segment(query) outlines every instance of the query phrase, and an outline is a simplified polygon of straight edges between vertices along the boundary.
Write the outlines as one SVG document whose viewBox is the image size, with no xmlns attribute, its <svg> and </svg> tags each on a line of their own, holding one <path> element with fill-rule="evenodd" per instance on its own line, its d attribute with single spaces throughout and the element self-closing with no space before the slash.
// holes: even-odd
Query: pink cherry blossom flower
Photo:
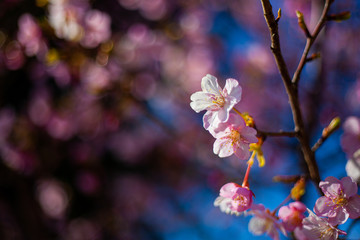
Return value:
<svg viewBox="0 0 360 240">
<path fill-rule="evenodd" d="M 261 204 L 257 205 L 258 204 L 254 204 L 249 212 L 249 214 L 255 215 L 254 216 L 250 221 L 248 227 L 250 232 L 254 234 L 255 235 L 260 235 L 265 234 L 269 235 L 272 239 L 277 240 L 279 240 L 279 235 L 278 230 L 280 230 L 286 237 L 286 232 L 283 226 L 279 222 L 277 218 L 267 209 Z"/>
<path fill-rule="evenodd" d="M 346 165 L 345 167 L 347 175 L 352 178 L 352 179 L 358 183 L 360 183 L 360 149 L 354 153 L 353 157 L 348 160 Z"/>
<path fill-rule="evenodd" d="M 238 212 L 230 209 L 233 209 L 231 208 L 233 200 L 231 198 L 227 198 L 220 196 L 219 196 L 215 199 L 214 204 L 214 206 L 217 207 L 219 207 L 221 212 L 225 212 L 223 213 L 239 216 L 244 212 Z"/>
<path fill-rule="evenodd" d="M 237 80 L 233 79 L 227 79 L 224 89 L 221 89 L 218 83 L 217 78 L 209 74 L 202 78 L 201 86 L 202 90 L 191 95 L 191 101 L 190 105 L 194 111 L 199 112 L 205 110 L 207 110 L 203 118 L 204 126 L 205 129 L 209 129 L 210 126 L 216 126 L 220 122 L 225 122 L 228 120 L 230 111 L 241 99 L 242 89 L 239 84 Z"/>
<path fill-rule="evenodd" d="M 303 228 L 300 230 L 307 239 L 316 240 L 316 239 L 327 240 L 335 240 L 337 239 L 339 234 L 346 235 L 346 232 L 343 231 L 336 228 L 331 224 L 329 223 L 328 219 L 324 218 L 321 218 L 317 216 L 308 209 L 306 210 L 309 212 L 309 216 L 303 219 Z"/>
<path fill-rule="evenodd" d="M 42 33 L 40 28 L 31 14 L 25 14 L 20 17 L 18 22 L 19 28 L 18 35 L 17 33 L 17 38 L 21 45 L 24 46 L 26 55 L 29 56 L 33 56 L 37 54 L 41 49 L 41 47 L 43 47 L 44 43 L 42 39 Z"/>
<path fill-rule="evenodd" d="M 226 123 L 220 123 L 217 128 L 208 130 L 216 139 L 213 146 L 213 152 L 221 157 L 227 157 L 235 154 L 239 159 L 244 160 L 248 159 L 250 155 L 249 148 L 249 143 L 256 143 L 259 141 L 256 137 L 256 130 L 250 127 L 247 127 L 243 119 L 239 115 L 235 114 L 230 114 L 229 119 Z"/>
<path fill-rule="evenodd" d="M 345 177 L 340 180 L 330 176 L 325 179 L 325 181 L 321 181 L 319 185 L 325 195 L 317 200 L 315 204 L 314 211 L 318 216 L 328 217 L 331 224 L 335 225 L 344 223 L 349 218 L 354 219 L 360 217 L 360 197 L 357 193 L 358 188 L 356 183 L 349 177 Z"/>
<path fill-rule="evenodd" d="M 220 190 L 220 198 L 216 200 L 214 204 L 216 203 L 216 206 L 221 204 L 222 201 L 222 203 L 221 210 L 228 213 L 235 212 L 242 212 L 250 208 L 252 204 L 252 201 L 253 193 L 249 188 L 240 186 L 239 184 L 233 183 L 226 183 Z"/>
<path fill-rule="evenodd" d="M 284 206 L 280 208 L 278 214 L 279 218 L 283 221 L 283 224 L 286 230 L 291 232 L 295 230 L 295 228 L 303 226 L 302 225 L 302 221 L 305 217 L 303 213 L 306 211 L 306 206 L 302 203 L 298 201 L 290 203 L 288 206 Z"/>
<path fill-rule="evenodd" d="M 341 145 L 344 151 L 347 155 L 348 157 L 352 157 L 356 150 L 360 149 L 360 119 L 356 117 L 352 116 L 348 118 L 347 118 L 343 125 L 344 131 L 344 133 L 341 139 Z"/>
<path fill-rule="evenodd" d="M 111 34 L 111 28 L 110 30 L 111 21 L 110 17 L 108 14 L 101 12 L 97 10 L 92 10 L 88 12 L 87 12 L 84 18 L 84 24 L 85 32 L 84 36 L 80 42 L 83 46 L 91 48 L 95 47 L 101 43 L 106 41 L 110 38 Z"/>
</svg>

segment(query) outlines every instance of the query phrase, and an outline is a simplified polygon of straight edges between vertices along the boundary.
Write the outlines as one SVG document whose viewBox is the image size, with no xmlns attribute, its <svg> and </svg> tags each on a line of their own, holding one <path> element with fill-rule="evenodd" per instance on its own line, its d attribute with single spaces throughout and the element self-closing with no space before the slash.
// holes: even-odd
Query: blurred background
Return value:
<svg viewBox="0 0 360 240">
<path fill-rule="evenodd" d="M 212 153 L 213 138 L 202 126 L 202 113 L 196 114 L 190 107 L 190 94 L 200 90 L 201 78 L 208 73 L 217 76 L 222 88 L 227 77 L 237 79 L 243 89 L 242 99 L 236 108 L 250 113 L 254 118 L 258 128 L 264 131 L 291 131 L 293 127 L 292 117 L 286 94 L 270 50 L 269 33 L 263 15 L 260 1 L 234 0 L 0 0 L 0 240 L 32 240 L 53 239 L 76 240 L 119 239 L 124 240 L 177 239 L 269 239 L 265 236 L 256 237 L 247 231 L 248 218 L 225 215 L 212 205 L 221 186 L 230 181 L 241 183 L 245 172 L 246 163 L 233 157 L 222 159 Z M 321 131 L 337 115 L 343 120 L 352 115 L 359 116 L 360 95 L 359 0 L 338 0 L 331 6 L 330 14 L 351 10 L 351 18 L 343 22 L 329 22 L 309 54 L 321 52 L 321 58 L 308 63 L 303 72 L 299 88 L 302 107 L 313 144 L 321 135 Z M 253 167 L 250 177 L 250 185 L 256 196 L 255 203 L 261 203 L 274 210 L 289 193 L 292 185 L 272 182 L 272 177 L 279 175 L 306 174 L 296 139 L 283 138 L 267 138 L 263 146 L 266 162 L 263 168 Z M 322 0 L 272 0 L 274 12 L 281 7 L 282 13 L 279 28 L 283 53 L 291 75 L 295 70 L 305 45 L 305 35 L 298 26 L 295 10 L 301 11 L 310 30 L 314 28 L 323 6 Z M 340 178 L 346 175 L 345 166 L 347 158 L 340 145 L 340 140 L 343 130 L 339 130 L 332 135 L 316 154 L 322 179 L 330 175 Z M 302 200 L 311 210 L 319 194 L 310 183 Z M 360 232 L 349 220 L 342 230 L 350 230 L 348 239 L 358 239 Z"/>
</svg>

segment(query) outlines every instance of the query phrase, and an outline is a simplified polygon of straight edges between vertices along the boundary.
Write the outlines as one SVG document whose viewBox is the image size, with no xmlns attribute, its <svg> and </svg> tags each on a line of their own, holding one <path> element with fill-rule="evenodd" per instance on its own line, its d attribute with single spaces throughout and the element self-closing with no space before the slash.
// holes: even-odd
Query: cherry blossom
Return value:
<svg viewBox="0 0 360 240">
<path fill-rule="evenodd" d="M 354 153 L 353 157 L 348 160 L 346 165 L 345 167 L 347 175 L 352 178 L 352 179 L 358 183 L 360 183 L 360 149 Z"/>
<path fill-rule="evenodd" d="M 33 16 L 29 14 L 25 14 L 20 17 L 18 22 L 19 28 L 19 30 L 17 36 L 19 43 L 24 46 L 26 55 L 29 56 L 33 56 L 37 54 L 41 49 L 43 46 L 44 48 L 44 43 L 42 39 L 42 34 L 41 30 Z"/>
<path fill-rule="evenodd" d="M 216 139 L 214 143 L 213 150 L 215 154 L 219 155 L 219 157 L 227 157 L 235 154 L 239 159 L 244 160 L 248 159 L 250 155 L 249 148 L 249 143 L 257 143 L 258 139 L 256 137 L 256 130 L 250 127 L 247 127 L 243 119 L 239 115 L 231 113 L 229 119 L 226 123 L 220 123 L 217 128 L 209 131 Z"/>
<path fill-rule="evenodd" d="M 303 214 L 306 210 L 306 206 L 302 203 L 298 201 L 290 203 L 288 206 L 284 206 L 280 208 L 278 214 L 279 218 L 283 221 L 284 228 L 288 231 L 294 231 L 296 227 L 301 227 L 303 218 L 305 218 L 304 214 Z"/>
<path fill-rule="evenodd" d="M 277 218 L 267 209 L 261 204 L 254 204 L 250 211 L 248 213 L 255 216 L 250 220 L 248 227 L 250 232 L 256 235 L 268 234 L 272 239 L 277 240 L 279 239 L 279 235 L 278 230 L 280 230 L 286 237 L 286 232 L 284 227 L 279 222 Z"/>
<path fill-rule="evenodd" d="M 335 240 L 337 239 L 339 234 L 346 235 L 346 232 L 343 231 L 336 228 L 332 225 L 329 222 L 326 218 L 322 218 L 317 216 L 308 209 L 306 210 L 309 212 L 309 216 L 303 219 L 303 228 L 300 230 L 307 239 L 316 240 L 316 239 L 327 240 Z"/>
<path fill-rule="evenodd" d="M 218 83 L 217 78 L 209 74 L 207 74 L 202 80 L 201 85 L 202 91 L 198 91 L 191 95 L 191 101 L 190 105 L 193 110 L 197 112 L 207 110 L 203 118 L 204 128 L 208 130 L 211 127 L 217 126 L 219 122 L 225 122 L 228 120 L 230 111 L 241 99 L 242 89 L 239 84 L 237 80 L 233 79 L 227 79 L 224 89 L 221 89 Z"/>
<path fill-rule="evenodd" d="M 214 206 L 217 207 L 219 207 L 221 212 L 225 212 L 223 213 L 239 216 L 244 212 L 237 212 L 239 211 L 230 210 L 233 208 L 231 208 L 233 200 L 231 198 L 227 198 L 220 196 L 219 196 L 215 199 L 214 204 Z"/>
<path fill-rule="evenodd" d="M 95 47 L 101 43 L 106 41 L 110 38 L 111 34 L 111 28 L 110 30 L 111 21 L 110 16 L 107 14 L 97 10 L 92 10 L 88 12 L 87 12 L 84 18 L 84 27 L 85 31 L 84 36 L 80 42 L 83 46 L 91 48 Z"/>
<path fill-rule="evenodd" d="M 325 181 L 321 181 L 319 185 L 325 195 L 317 200 L 315 204 L 314 211 L 318 216 L 328 217 L 331 224 L 335 225 L 344 223 L 349 218 L 354 219 L 360 217 L 360 197 L 357 193 L 357 184 L 349 177 L 345 177 L 339 180 L 334 177 L 330 176 L 325 179 Z"/>
<path fill-rule="evenodd" d="M 347 155 L 348 157 L 352 157 L 352 156 L 355 152 L 357 150 L 360 148 L 360 119 L 356 117 L 352 116 L 348 117 L 344 123 L 343 127 L 344 129 L 344 133 L 341 140 L 341 145 L 344 151 Z"/>
<path fill-rule="evenodd" d="M 221 210 L 228 213 L 239 212 L 239 213 L 249 209 L 251 206 L 253 201 L 252 198 L 254 194 L 253 193 L 248 187 L 243 187 L 238 184 L 234 183 L 226 183 L 220 190 L 220 197 L 217 198 L 214 203 L 216 206 L 220 206 Z"/>
</svg>

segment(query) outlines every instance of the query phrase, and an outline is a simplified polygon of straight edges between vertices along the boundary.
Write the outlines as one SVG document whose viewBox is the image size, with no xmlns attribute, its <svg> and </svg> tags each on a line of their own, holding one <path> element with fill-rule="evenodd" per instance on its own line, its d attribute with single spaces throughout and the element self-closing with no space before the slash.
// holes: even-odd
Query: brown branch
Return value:
<svg viewBox="0 0 360 240">
<path fill-rule="evenodd" d="M 304 49 L 303 53 L 297 68 L 294 74 L 292 79 L 292 83 L 297 85 L 300 79 L 300 76 L 303 69 L 307 61 L 307 57 L 311 47 L 324 25 L 327 19 L 327 14 L 329 10 L 332 0 L 326 0 L 325 3 L 323 11 L 319 20 L 312 34 L 310 34 L 312 35 L 307 37 L 306 45 Z"/>
<path fill-rule="evenodd" d="M 322 135 L 322 137 L 318 139 L 318 140 L 313 146 L 311 149 L 314 153 L 325 141 L 328 137 L 323 137 Z"/>
<path fill-rule="evenodd" d="M 317 187 L 320 180 L 320 176 L 314 153 L 310 148 L 309 137 L 306 131 L 300 107 L 297 84 L 301 71 L 306 61 L 309 50 L 321 29 L 326 19 L 326 15 L 330 4 L 330 0 L 326 0 L 325 6 L 321 17 L 311 38 L 307 38 L 307 44 L 296 72 L 295 72 L 293 79 L 297 80 L 293 82 L 290 78 L 287 67 L 281 52 L 278 30 L 278 25 L 273 14 L 271 3 L 267 0 L 261 0 L 265 19 L 270 32 L 271 42 L 271 48 L 288 96 L 292 112 L 295 128 L 295 132 L 298 132 L 297 137 L 301 146 L 301 150 L 309 172 L 310 177 Z"/>
</svg>

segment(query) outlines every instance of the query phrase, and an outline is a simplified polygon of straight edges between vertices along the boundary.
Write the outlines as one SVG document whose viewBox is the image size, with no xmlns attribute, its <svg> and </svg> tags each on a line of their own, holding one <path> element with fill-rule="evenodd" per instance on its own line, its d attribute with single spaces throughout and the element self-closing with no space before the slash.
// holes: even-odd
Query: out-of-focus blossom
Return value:
<svg viewBox="0 0 360 240">
<path fill-rule="evenodd" d="M 24 46 L 26 55 L 29 56 L 33 56 L 37 54 L 45 44 L 42 39 L 42 33 L 40 28 L 33 17 L 29 14 L 25 14 L 20 17 L 18 22 L 19 26 L 19 30 L 17 36 L 17 38 L 21 45 Z"/>
<path fill-rule="evenodd" d="M 43 91 L 39 91 L 34 94 L 34 96 L 29 103 L 28 109 L 28 113 L 31 120 L 34 124 L 39 126 L 43 126 L 47 124 L 51 116 L 51 111 L 52 113 L 51 107 L 49 102 L 49 98 L 48 93 Z"/>
<path fill-rule="evenodd" d="M 110 86 L 110 74 L 108 70 L 104 67 L 98 65 L 94 63 L 89 63 L 84 65 L 81 72 L 81 78 L 85 87 L 90 93 L 94 93 L 95 94 L 100 92 Z"/>
<path fill-rule="evenodd" d="M 155 0 L 151 1 L 143 0 L 118 0 L 121 5 L 126 8 L 129 9 L 133 10 L 138 9 L 142 15 L 146 18 L 150 20 L 158 20 L 164 17 L 167 12 L 167 2 L 163 0 Z"/>
<path fill-rule="evenodd" d="M 15 120 L 15 113 L 12 109 L 8 108 L 4 108 L 0 110 L 0 148 L 3 146 L 5 146 L 7 141 L 7 138 L 11 131 Z"/>
<path fill-rule="evenodd" d="M 233 200 L 231 198 L 227 198 L 220 196 L 219 196 L 215 199 L 214 204 L 214 206 L 217 207 L 219 207 L 221 212 L 228 214 L 239 216 L 243 213 L 241 212 L 240 212 L 232 210 L 232 204 Z"/>
<path fill-rule="evenodd" d="M 249 149 L 249 144 L 258 142 L 256 135 L 256 130 L 250 127 L 247 127 L 243 119 L 239 115 L 231 113 L 228 121 L 224 123 L 220 123 L 218 127 L 210 131 L 210 132 L 216 139 L 214 143 L 213 150 L 215 154 L 219 155 L 219 157 L 227 157 L 235 154 L 239 159 L 244 160 L 248 159 L 250 155 Z"/>
<path fill-rule="evenodd" d="M 42 180 L 38 185 L 37 190 L 37 194 L 38 200 L 42 209 L 47 216 L 54 218 L 63 218 L 69 203 L 69 199 L 68 195 L 61 184 L 59 182 L 52 180 Z"/>
<path fill-rule="evenodd" d="M 303 219 L 303 228 L 300 230 L 304 236 L 305 235 L 307 239 L 315 240 L 319 239 L 320 240 L 334 240 L 338 239 L 338 235 L 340 234 L 342 235 L 346 235 L 346 232 L 336 228 L 331 224 L 329 222 L 326 218 L 322 218 L 317 216 L 308 209 L 306 210 L 309 212 L 309 216 Z"/>
<path fill-rule="evenodd" d="M 204 124 L 204 128 L 208 130 L 211 127 L 215 127 L 221 122 L 225 122 L 228 120 L 230 111 L 241 99 L 242 89 L 239 84 L 235 79 L 227 79 L 224 89 L 225 90 L 221 89 L 218 83 L 217 78 L 209 74 L 202 78 L 201 86 L 202 90 L 191 95 L 191 101 L 190 105 L 194 111 L 199 112 L 205 110 L 207 110 L 203 118 Z"/>
<path fill-rule="evenodd" d="M 330 176 L 325 179 L 325 181 L 321 181 L 319 185 L 325 195 L 317 200 L 314 208 L 314 212 L 319 216 L 328 217 L 330 223 L 334 225 L 341 224 L 347 221 L 348 218 L 354 219 L 360 217 L 360 197 L 357 193 L 358 188 L 356 183 L 349 177 L 345 177 L 339 180 L 334 177 Z"/>
<path fill-rule="evenodd" d="M 277 218 L 267 209 L 261 204 L 257 205 L 254 204 L 250 211 L 248 213 L 255 216 L 250 220 L 248 227 L 250 232 L 254 234 L 255 235 L 261 235 L 265 234 L 269 235 L 272 239 L 277 240 L 279 240 L 279 235 L 278 230 L 280 230 L 286 237 L 286 232 L 283 226 L 279 222 Z"/>
<path fill-rule="evenodd" d="M 65 235 L 64 239 L 73 240 L 94 240 L 103 239 L 101 238 L 100 227 L 96 222 L 85 218 L 77 218 L 73 220 L 72 220 L 67 227 L 66 231 L 64 235 Z"/>
<path fill-rule="evenodd" d="M 348 160 L 346 165 L 345 167 L 347 175 L 352 178 L 352 179 L 358 183 L 360 183 L 360 149 L 354 153 L 353 157 Z"/>
<path fill-rule="evenodd" d="M 71 41 L 78 41 L 82 38 L 83 34 L 83 28 L 81 24 L 82 19 L 85 11 L 88 7 L 87 2 L 85 1 L 51 0 L 48 7 L 49 13 L 49 24 L 54 28 L 56 36 L 63 39 Z"/>
<path fill-rule="evenodd" d="M 50 76 L 54 77 L 55 82 L 56 82 L 59 87 L 65 87 L 69 85 L 71 81 L 71 76 L 69 68 L 65 62 L 61 61 L 55 61 L 57 62 L 47 68 L 47 70 Z"/>
<path fill-rule="evenodd" d="M 238 213 L 243 212 L 248 209 L 251 208 L 253 202 L 252 198 L 254 195 L 252 191 L 247 187 L 243 187 L 235 183 L 228 183 L 221 187 L 219 197 L 215 200 L 214 205 L 220 205 L 222 211 L 227 212 L 225 213 L 240 212 Z"/>
<path fill-rule="evenodd" d="M 278 214 L 279 218 L 283 221 L 284 226 L 287 231 L 294 231 L 295 228 L 303 226 L 302 225 L 302 221 L 304 217 L 305 219 L 304 213 L 306 210 L 306 206 L 302 203 L 298 201 L 290 203 L 288 206 L 284 206 L 280 208 Z"/>
<path fill-rule="evenodd" d="M 50 119 L 47 125 L 47 130 L 50 136 L 51 136 L 56 139 L 65 140 L 67 140 L 73 136 L 74 132 L 74 127 L 71 120 L 68 116 L 62 116 L 55 114 L 50 118 Z"/>
<path fill-rule="evenodd" d="M 24 63 L 25 59 L 25 58 L 22 51 L 21 46 L 17 41 L 13 41 L 6 45 L 6 46 L 4 50 L 4 54 L 3 59 L 5 64 L 8 69 L 12 70 L 16 70 L 22 67 Z"/>
<path fill-rule="evenodd" d="M 111 20 L 108 14 L 101 12 L 97 10 L 92 10 L 88 12 L 87 12 L 84 18 L 84 28 L 85 32 L 83 37 L 80 42 L 83 46 L 91 48 L 98 46 L 101 43 L 106 41 L 110 38 L 111 34 L 111 28 L 110 30 Z"/>
<path fill-rule="evenodd" d="M 352 157 L 355 151 L 359 149 L 360 147 L 360 119 L 356 117 L 352 116 L 348 117 L 344 123 L 343 127 L 344 129 L 344 133 L 341 139 L 341 145 L 348 157 Z"/>
</svg>

